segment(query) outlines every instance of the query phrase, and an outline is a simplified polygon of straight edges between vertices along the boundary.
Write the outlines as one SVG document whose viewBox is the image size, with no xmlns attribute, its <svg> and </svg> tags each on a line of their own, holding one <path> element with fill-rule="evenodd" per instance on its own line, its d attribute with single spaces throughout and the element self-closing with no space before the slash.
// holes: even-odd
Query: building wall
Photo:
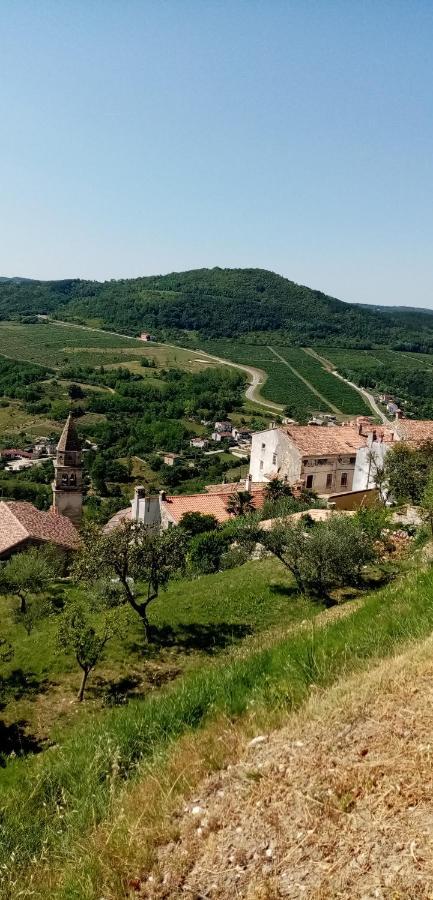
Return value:
<svg viewBox="0 0 433 900">
<path fill-rule="evenodd" d="M 348 491 L 352 490 L 356 459 L 355 455 L 351 456 L 305 457 L 302 460 L 301 477 L 305 482 L 306 486 L 311 488 L 314 491 L 321 494 L 330 494 L 334 492 Z M 312 484 L 309 483 L 308 476 L 312 476 Z M 346 478 L 342 478 L 345 474 Z"/>
<path fill-rule="evenodd" d="M 301 458 L 299 452 L 284 432 L 279 429 L 269 429 L 265 431 L 252 434 L 252 438 L 250 462 L 250 474 L 253 482 L 267 482 L 273 477 L 285 478 L 290 484 L 295 482 L 300 478 L 301 464 Z"/>
<path fill-rule="evenodd" d="M 365 490 L 374 487 L 376 483 L 375 477 L 376 467 L 382 468 L 386 454 L 393 445 L 388 442 L 379 442 L 375 441 L 364 447 L 359 448 L 357 453 L 355 471 L 353 481 L 353 490 Z"/>
</svg>

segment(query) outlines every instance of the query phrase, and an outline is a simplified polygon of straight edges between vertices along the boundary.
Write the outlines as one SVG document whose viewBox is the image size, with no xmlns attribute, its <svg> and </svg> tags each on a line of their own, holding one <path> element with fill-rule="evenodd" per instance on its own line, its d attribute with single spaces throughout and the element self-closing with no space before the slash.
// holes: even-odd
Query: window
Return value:
<svg viewBox="0 0 433 900">
<path fill-rule="evenodd" d="M 272 460 L 272 464 L 275 465 L 277 464 L 277 454 L 275 453 L 273 453 Z"/>
<path fill-rule="evenodd" d="M 262 452 L 265 451 L 266 447 L 266 444 L 264 443 L 262 443 L 261 448 Z"/>
<path fill-rule="evenodd" d="M 70 485 L 72 486 L 76 486 L 76 477 L 75 473 L 71 473 L 70 478 Z"/>
<path fill-rule="evenodd" d="M 331 488 L 332 486 L 332 473 L 328 473 L 326 479 L 326 486 L 327 488 Z"/>
<path fill-rule="evenodd" d="M 263 466 L 264 464 L 262 459 L 260 462 L 259 468 L 261 469 L 259 470 L 263 470 Z"/>
<path fill-rule="evenodd" d="M 306 481 L 306 487 L 307 489 L 311 489 L 313 485 L 313 474 L 312 476 L 311 474 L 307 476 Z"/>
<path fill-rule="evenodd" d="M 344 473 L 341 473 L 341 478 L 340 483 L 341 487 L 346 487 L 347 485 L 347 477 L 348 477 L 346 472 L 342 472 Z"/>
<path fill-rule="evenodd" d="M 354 465 L 356 462 L 356 458 L 357 457 L 354 456 L 350 457 L 349 461 L 351 465 Z"/>
<path fill-rule="evenodd" d="M 67 474 L 63 474 L 61 480 L 62 485 L 68 485 L 68 476 Z"/>
</svg>

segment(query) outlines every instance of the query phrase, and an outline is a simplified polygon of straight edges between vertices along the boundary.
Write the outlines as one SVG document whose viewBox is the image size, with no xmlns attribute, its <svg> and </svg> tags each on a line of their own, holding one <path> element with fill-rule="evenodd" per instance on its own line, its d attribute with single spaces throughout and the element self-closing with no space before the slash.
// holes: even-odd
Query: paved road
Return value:
<svg viewBox="0 0 433 900">
<path fill-rule="evenodd" d="M 182 350 L 188 353 L 204 357 L 217 362 L 245 372 L 251 380 L 245 392 L 246 398 L 255 403 L 275 413 L 279 413 L 283 411 L 284 406 L 262 399 L 257 399 L 256 392 L 266 380 L 266 374 L 261 370 L 254 367 L 248 366 L 230 361 L 226 359 L 215 356 L 201 350 L 195 351 L 190 348 L 186 348 L 179 345 L 173 345 L 165 343 L 153 342 L 157 346 L 166 346 L 178 350 Z M 100 333 L 128 339 L 142 346 L 143 342 L 134 337 L 116 332 L 98 328 L 55 319 L 50 319 L 50 317 L 45 315 L 41 315 L 38 317 L 44 319 L 56 324 L 68 327 L 76 327 L 87 331 Z"/>
</svg>

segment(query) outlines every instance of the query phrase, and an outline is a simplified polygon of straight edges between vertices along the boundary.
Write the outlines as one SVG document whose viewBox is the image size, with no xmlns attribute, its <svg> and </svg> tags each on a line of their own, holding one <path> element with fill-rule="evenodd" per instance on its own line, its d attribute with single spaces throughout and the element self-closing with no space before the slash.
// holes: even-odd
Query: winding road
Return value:
<svg viewBox="0 0 433 900">
<path fill-rule="evenodd" d="M 274 413 L 281 413 L 284 408 L 282 405 L 265 400 L 262 398 L 258 399 L 256 393 L 266 380 L 266 373 L 257 368 L 233 362 L 210 354 L 205 351 L 192 349 L 166 343 L 152 342 L 153 346 L 169 347 L 177 350 L 181 350 L 194 355 L 199 359 L 204 357 L 208 359 L 231 367 L 245 372 L 251 380 L 245 392 L 246 398 L 251 401 Z M 87 331 L 110 335 L 127 339 L 142 345 L 138 338 L 99 328 L 56 319 L 52 319 L 46 315 L 39 315 L 38 318 L 66 327 L 74 327 Z"/>
</svg>

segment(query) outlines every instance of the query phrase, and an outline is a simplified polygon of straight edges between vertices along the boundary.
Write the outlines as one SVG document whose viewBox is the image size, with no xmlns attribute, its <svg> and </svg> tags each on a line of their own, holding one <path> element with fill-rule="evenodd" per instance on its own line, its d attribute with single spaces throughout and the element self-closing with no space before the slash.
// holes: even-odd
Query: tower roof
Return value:
<svg viewBox="0 0 433 900">
<path fill-rule="evenodd" d="M 80 451 L 81 447 L 74 421 L 71 413 L 69 413 L 68 418 L 63 429 L 59 442 L 57 446 L 57 451 L 63 452 L 68 451 Z"/>
</svg>

